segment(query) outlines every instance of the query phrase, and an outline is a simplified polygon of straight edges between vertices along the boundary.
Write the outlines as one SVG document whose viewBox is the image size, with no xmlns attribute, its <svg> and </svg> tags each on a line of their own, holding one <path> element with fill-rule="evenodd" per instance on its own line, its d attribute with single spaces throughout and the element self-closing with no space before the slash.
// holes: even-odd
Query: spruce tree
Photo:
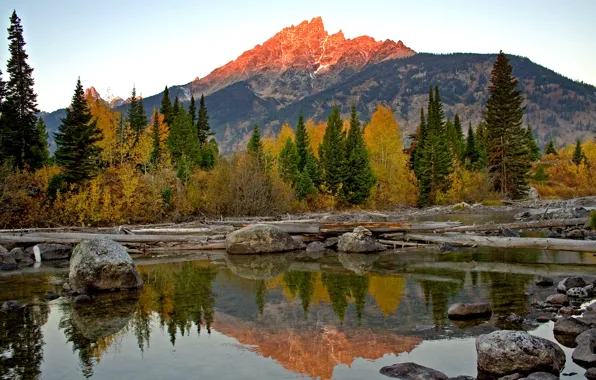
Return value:
<svg viewBox="0 0 596 380">
<path fill-rule="evenodd" d="M 32 148 L 32 155 L 31 168 L 35 169 L 40 168 L 48 164 L 50 157 L 49 150 L 48 135 L 45 123 L 40 116 L 36 125 L 36 133 L 35 140 L 36 144 Z"/>
<path fill-rule="evenodd" d="M 572 160 L 575 165 L 579 165 L 582 161 L 586 162 L 586 157 L 582 150 L 581 141 L 580 139 L 577 139 L 574 151 Z"/>
<path fill-rule="evenodd" d="M 363 136 L 360 120 L 359 120 L 355 105 L 353 105 L 351 110 L 350 127 L 346 142 L 346 170 L 342 188 L 341 190 L 343 198 L 352 204 L 359 204 L 363 203 L 368 199 L 370 192 L 376 181 L 371 168 L 367 148 Z"/>
<path fill-rule="evenodd" d="M 164 116 L 164 120 L 166 124 L 171 125 L 172 119 L 172 107 L 171 102 L 169 96 L 169 90 L 167 86 L 165 86 L 163 97 L 161 103 L 160 113 Z"/>
<path fill-rule="evenodd" d="M 153 114 L 152 137 L 152 146 L 153 148 L 150 156 L 150 160 L 152 164 L 157 165 L 162 157 L 160 142 L 159 123 L 159 113 L 156 107 Z"/>
<path fill-rule="evenodd" d="M 486 168 L 488 164 L 488 147 L 486 127 L 484 122 L 482 122 L 477 126 L 476 133 L 476 146 L 478 153 L 479 157 L 478 162 L 478 168 L 482 169 Z"/>
<path fill-rule="evenodd" d="M 201 169 L 206 170 L 210 170 L 214 167 L 219 153 L 219 149 L 217 143 L 215 139 L 210 139 L 207 144 L 206 144 L 201 147 L 201 160 L 200 165 Z"/>
<path fill-rule="evenodd" d="M 172 119 L 176 117 L 176 114 L 177 116 L 181 107 L 180 106 L 178 97 L 176 95 L 173 106 L 172 107 Z"/>
<path fill-rule="evenodd" d="M 344 180 L 345 176 L 345 144 L 346 136 L 342 129 L 343 123 L 338 109 L 336 105 L 328 118 L 327 127 L 322 142 L 319 147 L 319 152 L 322 181 L 331 194 L 338 195 L 340 187 Z"/>
<path fill-rule="evenodd" d="M 197 127 L 198 137 L 202 147 L 208 142 L 210 136 L 214 135 L 213 134 L 210 129 L 209 118 L 207 111 L 206 105 L 205 104 L 205 100 L 203 94 L 201 96 L 198 113 Z"/>
<path fill-rule="evenodd" d="M 4 103 L 5 95 L 6 87 L 5 89 L 6 84 L 2 78 L 2 72 L 0 69 L 0 165 L 4 159 L 6 155 L 5 150 L 6 147 L 4 142 L 6 130 L 5 129 L 4 117 L 2 115 L 4 112 Z"/>
<path fill-rule="evenodd" d="M 2 143 L 5 156 L 13 159 L 13 163 L 19 168 L 24 168 L 25 166 L 34 167 L 38 159 L 33 152 L 44 143 L 37 140 L 38 136 L 36 131 L 37 115 L 37 96 L 34 91 L 34 80 L 32 76 L 33 69 L 27 64 L 28 55 L 25 50 L 25 44 L 21 22 L 15 11 L 13 11 L 8 30 L 9 49 L 10 57 L 7 63 L 7 72 L 10 77 L 5 87 L 5 97 L 2 107 L 2 126 L 3 132 Z"/>
<path fill-rule="evenodd" d="M 256 122 L 254 125 L 252 134 L 247 145 L 247 150 L 248 154 L 256 159 L 264 169 L 266 165 L 266 159 L 263 144 L 261 138 L 259 126 Z"/>
<path fill-rule="evenodd" d="M 304 200 L 309 197 L 313 197 L 317 195 L 317 190 L 307 170 L 303 170 L 300 176 L 298 183 L 296 184 L 295 191 L 296 197 L 300 200 Z"/>
<path fill-rule="evenodd" d="M 427 132 L 424 110 L 425 109 L 421 108 L 420 123 L 415 134 L 411 136 L 412 140 L 413 147 L 410 154 L 410 161 L 411 167 L 417 178 L 420 178 L 420 170 L 419 163 L 423 145 L 426 138 Z M 430 95 L 432 98 L 432 93 Z"/>
<path fill-rule="evenodd" d="M 300 171 L 304 170 L 309 156 L 312 152 L 310 148 L 310 144 L 309 137 L 307 133 L 302 112 L 300 109 L 296 130 L 296 139 L 295 143 L 299 156 L 299 161 L 298 166 Z"/>
<path fill-rule="evenodd" d="M 137 88 L 133 87 L 131 98 L 128 111 L 128 120 L 131 131 L 134 137 L 133 146 L 137 144 L 143 131 L 144 131 L 148 124 L 147 117 L 144 108 L 143 99 L 141 98 L 138 99 L 136 95 L 136 89 Z"/>
<path fill-rule="evenodd" d="M 522 126 L 523 109 L 522 104 L 524 100 L 520 90 L 518 90 L 518 81 L 512 75 L 512 68 L 506 55 L 501 51 L 498 56 L 491 74 L 491 85 L 489 89 L 489 97 L 487 101 L 485 119 L 488 138 L 489 160 L 488 171 L 495 191 L 499 192 L 503 197 L 514 198 L 522 198 L 528 190 L 527 179 L 529 165 L 526 133 Z"/>
<path fill-rule="evenodd" d="M 279 155 L 278 162 L 279 169 L 280 175 L 283 181 L 289 184 L 293 187 L 296 185 L 300 177 L 300 172 L 298 166 L 299 160 L 299 156 L 297 148 L 293 141 L 291 137 L 288 137 Z"/>
<path fill-rule="evenodd" d="M 468 129 L 468 133 L 466 141 L 466 145 L 465 154 L 464 153 L 466 167 L 470 170 L 478 170 L 479 154 L 477 147 L 476 140 L 472 126 L 470 121 Z"/>
<path fill-rule="evenodd" d="M 450 186 L 450 175 L 452 171 L 452 156 L 445 128 L 444 117 L 438 87 L 435 87 L 434 95 L 431 88 L 429 96 L 428 115 L 426 137 L 421 152 L 419 166 L 419 204 L 424 205 L 435 204 L 437 195 L 441 192 L 446 192 Z"/>
<path fill-rule="evenodd" d="M 459 115 L 456 113 L 454 116 L 453 125 L 450 138 L 451 138 L 451 144 L 454 154 L 454 158 L 456 158 L 463 163 L 466 144 L 464 138 L 462 126 L 460 120 Z"/>
<path fill-rule="evenodd" d="M 101 131 L 97 126 L 96 120 L 92 120 L 88 104 L 85 99 L 82 85 L 80 79 L 78 79 L 74 94 L 72 100 L 71 107 L 66 109 L 66 115 L 54 136 L 57 145 L 57 149 L 55 153 L 56 163 L 62 167 L 62 178 L 68 183 L 78 183 L 91 178 L 97 174 L 99 168 L 101 148 L 94 144 L 102 139 Z"/>
<path fill-rule="evenodd" d="M 558 155 L 553 140 L 550 140 L 547 144 L 545 148 L 545 155 L 552 154 L 554 155 Z"/>
<path fill-rule="evenodd" d="M 175 162 L 181 165 L 200 165 L 200 148 L 197 136 L 196 135 L 194 126 L 191 123 L 190 117 L 185 111 L 183 107 L 177 107 L 177 112 L 174 116 L 167 140 L 168 147 Z"/>
<path fill-rule="evenodd" d="M 195 123 L 197 120 L 197 110 L 194 97 L 195 96 L 191 95 L 191 98 L 188 112 L 191 119 L 192 124 L 195 125 Z"/>
<path fill-rule="evenodd" d="M 530 126 L 529 125 L 526 129 L 526 140 L 529 158 L 530 162 L 534 162 L 540 159 L 541 155 L 540 149 L 537 144 Z"/>
</svg>

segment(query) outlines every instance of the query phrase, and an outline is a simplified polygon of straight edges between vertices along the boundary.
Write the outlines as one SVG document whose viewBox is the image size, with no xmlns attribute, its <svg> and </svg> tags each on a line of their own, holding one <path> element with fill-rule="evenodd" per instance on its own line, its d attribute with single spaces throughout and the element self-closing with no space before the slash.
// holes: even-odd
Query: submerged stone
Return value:
<svg viewBox="0 0 596 380">
<path fill-rule="evenodd" d="M 403 380 L 448 380 L 448 377 L 442 372 L 410 362 L 405 363 L 400 363 L 383 367 L 380 371 L 380 373 L 386 376 Z"/>
<path fill-rule="evenodd" d="M 470 319 L 489 316 L 492 314 L 492 309 L 488 303 L 458 303 L 449 307 L 448 311 L 448 315 L 449 319 Z"/>
</svg>

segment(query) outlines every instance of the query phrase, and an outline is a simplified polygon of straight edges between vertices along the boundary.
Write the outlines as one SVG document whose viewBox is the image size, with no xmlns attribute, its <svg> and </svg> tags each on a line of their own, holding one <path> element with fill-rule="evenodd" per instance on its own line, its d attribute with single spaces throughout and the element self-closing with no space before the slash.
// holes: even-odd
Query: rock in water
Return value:
<svg viewBox="0 0 596 380">
<path fill-rule="evenodd" d="M 35 246 L 39 249 L 40 255 L 42 260 L 46 261 L 57 260 L 68 260 L 71 256 L 74 249 L 70 246 L 59 244 L 39 244 Z"/>
<path fill-rule="evenodd" d="M 566 294 L 568 297 L 581 298 L 589 298 L 590 296 L 588 292 L 589 291 L 582 287 L 574 287 L 576 288 L 571 288 L 567 290 Z"/>
<path fill-rule="evenodd" d="M 344 234 L 339 238 L 338 245 L 338 250 L 343 252 L 354 253 L 377 252 L 385 250 L 385 246 L 379 243 L 372 237 L 372 233 L 364 227 L 359 226 L 354 229 L 353 232 Z"/>
<path fill-rule="evenodd" d="M 546 298 L 546 302 L 553 305 L 562 305 L 564 306 L 569 305 L 569 300 L 566 294 L 554 294 L 552 295 L 551 295 Z"/>
<path fill-rule="evenodd" d="M 45 298 L 47 300 L 54 300 L 60 297 L 57 293 L 51 290 L 47 292 L 46 291 Z"/>
<path fill-rule="evenodd" d="M 555 324 L 553 329 L 555 334 L 568 335 L 576 336 L 591 328 L 590 324 L 587 323 L 582 320 L 583 319 L 571 317 L 565 317 L 558 320 Z"/>
<path fill-rule="evenodd" d="M 112 290 L 132 289 L 142 287 L 143 281 L 132 259 L 121 244 L 105 239 L 92 239 L 94 240 L 84 241 L 77 245 L 73 252 L 70 262 L 69 282 L 72 289 L 82 289 L 87 292 L 96 292 Z"/>
<path fill-rule="evenodd" d="M 410 362 L 406 363 L 400 363 L 383 367 L 380 371 L 380 373 L 386 376 L 403 380 L 448 380 L 448 377 L 443 373 L 433 369 Z"/>
<path fill-rule="evenodd" d="M 21 303 L 15 300 L 8 300 L 3 303 L 1 307 L 1 310 L 5 312 L 13 312 L 22 310 L 25 307 Z"/>
<path fill-rule="evenodd" d="M 560 376 L 556 376 L 550 373 L 542 372 L 535 372 L 520 380 L 558 380 Z"/>
<path fill-rule="evenodd" d="M 535 284 L 538 286 L 551 286 L 555 283 L 554 282 L 551 278 L 540 276 L 538 276 L 535 281 Z"/>
<path fill-rule="evenodd" d="M 304 243 L 296 241 L 286 232 L 277 226 L 265 224 L 256 224 L 242 228 L 227 235 L 226 240 L 226 249 L 229 254 L 235 254 L 277 253 L 297 250 L 305 248 Z"/>
<path fill-rule="evenodd" d="M 572 357 L 573 361 L 586 368 L 596 367 L 596 328 L 585 331 L 577 336 L 576 340 L 577 346 L 573 352 Z"/>
<path fill-rule="evenodd" d="M 309 253 L 314 253 L 325 252 L 326 248 L 324 243 L 319 241 L 316 241 L 309 243 L 306 248 L 306 252 Z"/>
<path fill-rule="evenodd" d="M 588 369 L 584 375 L 587 379 L 592 380 L 596 380 L 596 367 L 594 367 L 589 369 Z"/>
<path fill-rule="evenodd" d="M 571 276 L 573 277 L 568 277 L 559 282 L 558 287 L 557 285 L 557 290 L 562 293 L 566 293 L 569 289 L 577 287 L 584 287 L 587 285 L 585 281 L 581 277 L 577 276 Z"/>
<path fill-rule="evenodd" d="M 566 360 L 564 351 L 557 344 L 545 339 L 533 336 L 524 331 L 514 331 L 502 330 L 478 336 L 476 340 L 477 362 L 479 372 L 492 375 L 502 376 L 515 373 L 530 374 L 534 372 L 546 372 L 558 375 L 565 365 Z"/>
<path fill-rule="evenodd" d="M 490 305 L 487 303 L 473 303 L 469 304 L 463 303 L 458 303 L 449 307 L 448 311 L 448 315 L 449 319 L 470 319 L 477 318 L 485 316 L 490 316 L 492 312 Z"/>
</svg>

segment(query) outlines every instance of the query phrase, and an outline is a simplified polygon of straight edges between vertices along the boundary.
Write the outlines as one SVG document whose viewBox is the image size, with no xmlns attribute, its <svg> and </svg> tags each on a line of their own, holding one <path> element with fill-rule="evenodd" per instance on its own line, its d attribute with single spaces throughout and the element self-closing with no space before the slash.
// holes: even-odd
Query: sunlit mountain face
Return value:
<svg viewBox="0 0 596 380">
<path fill-rule="evenodd" d="M 278 255 L 232 256 L 216 252 L 171 262 L 148 262 L 138 267 L 146 285 L 142 290 L 98 295 L 91 304 L 75 306 L 66 296 L 47 303 L 43 296 L 47 290 L 61 291 L 61 284 L 67 277 L 67 269 L 42 267 L 26 274 L 0 275 L 0 302 L 14 298 L 26 304 L 25 312 L 13 314 L 0 313 L 0 377 L 58 379 L 101 378 L 238 378 L 249 379 L 282 378 L 344 379 L 381 378 L 378 372 L 382 366 L 412 360 L 452 375 L 476 375 L 474 339 L 479 334 L 503 328 L 522 329 L 552 339 L 552 325 L 539 325 L 533 321 L 540 312 L 529 305 L 533 299 L 543 299 L 555 290 L 534 286 L 536 275 L 548 275 L 557 280 L 568 274 L 590 275 L 593 255 L 525 250 L 470 250 L 445 254 L 420 250 L 365 255 L 335 253 L 314 260 L 303 253 Z M 492 318 L 461 323 L 448 320 L 447 309 L 453 302 L 490 302 L 494 312 Z M 504 319 L 512 313 L 520 315 L 528 321 L 519 325 L 508 325 Z M 584 373 L 569 360 L 566 372 Z"/>
</svg>

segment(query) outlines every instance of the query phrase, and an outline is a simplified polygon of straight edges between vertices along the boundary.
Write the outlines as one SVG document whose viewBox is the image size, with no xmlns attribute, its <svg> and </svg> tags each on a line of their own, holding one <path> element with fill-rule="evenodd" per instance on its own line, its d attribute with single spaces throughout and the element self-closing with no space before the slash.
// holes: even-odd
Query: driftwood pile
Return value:
<svg viewBox="0 0 596 380">
<path fill-rule="evenodd" d="M 33 245 L 42 243 L 75 244 L 83 240 L 100 237 L 110 239 L 126 246 L 130 252 L 142 253 L 149 252 L 195 250 L 218 250 L 225 249 L 225 238 L 227 234 L 239 228 L 255 223 L 266 223 L 273 224 L 289 233 L 294 239 L 306 242 L 319 241 L 351 231 L 358 226 L 363 226 L 372 232 L 382 244 L 392 247 L 412 247 L 428 244 L 444 244 L 473 247 L 478 246 L 510 248 L 531 248 L 569 251 L 596 252 L 596 241 L 552 238 L 529 238 L 478 235 L 487 231 L 522 230 L 582 226 L 587 222 L 587 218 L 545 220 L 499 224 L 491 223 L 480 225 L 462 225 L 458 222 L 407 222 L 393 221 L 371 222 L 332 222 L 313 219 L 276 221 L 257 219 L 178 224 L 166 224 L 109 228 L 57 228 L 10 230 L 0 230 L 0 245 L 9 246 Z"/>
</svg>

